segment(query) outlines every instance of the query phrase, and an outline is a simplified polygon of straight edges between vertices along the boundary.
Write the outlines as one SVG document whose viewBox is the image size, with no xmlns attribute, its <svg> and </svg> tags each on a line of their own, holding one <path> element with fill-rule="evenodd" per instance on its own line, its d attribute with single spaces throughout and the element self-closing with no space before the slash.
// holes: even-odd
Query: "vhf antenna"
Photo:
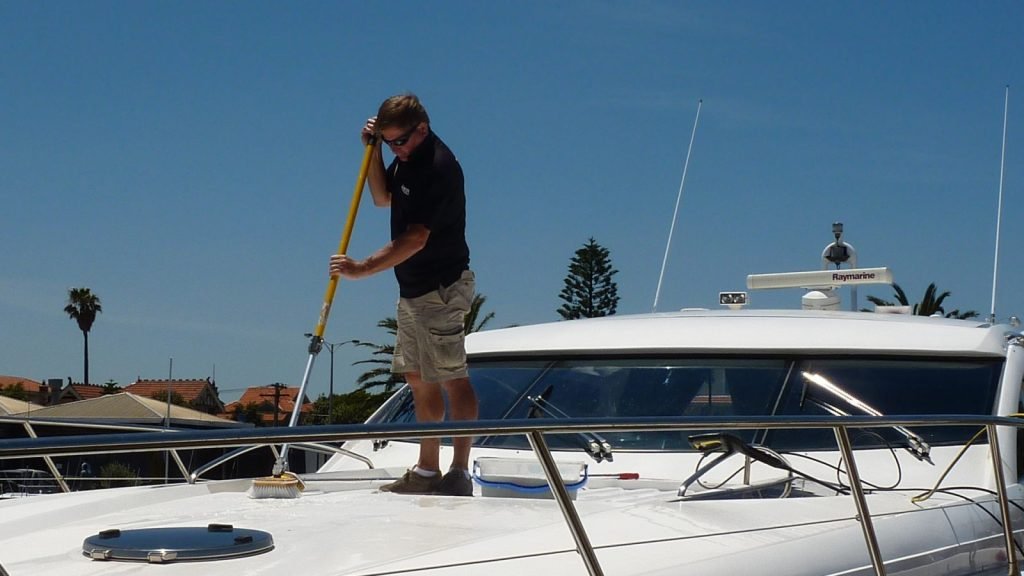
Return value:
<svg viewBox="0 0 1024 576">
<path fill-rule="evenodd" d="M 702 103 L 702 99 L 698 101 L 698 105 L 690 140 L 676 202 L 665 251 L 657 285 L 653 304 L 652 308 L 652 312 L 656 312 L 668 256 L 678 212 L 683 192 L 684 185 L 698 121 Z"/>
<path fill-rule="evenodd" d="M 996 290 L 998 266 L 999 254 L 1000 230 L 1003 190 L 1007 124 L 1008 100 L 1009 84 L 1005 89 L 1003 130 L 998 199 L 996 228 L 995 247 L 990 315 L 988 321 L 994 324 L 996 320 Z"/>
</svg>

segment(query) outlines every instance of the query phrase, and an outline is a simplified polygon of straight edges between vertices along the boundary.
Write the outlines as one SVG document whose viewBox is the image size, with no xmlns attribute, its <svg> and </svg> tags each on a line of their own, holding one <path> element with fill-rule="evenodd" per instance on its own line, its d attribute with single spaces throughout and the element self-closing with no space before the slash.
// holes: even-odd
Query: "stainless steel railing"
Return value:
<svg viewBox="0 0 1024 576">
<path fill-rule="evenodd" d="M 171 433 L 157 432 L 49 437 L 34 439 L 0 440 L 0 459 L 49 455 L 53 456 L 89 454 L 101 452 L 130 452 L 152 450 L 213 448 L 292 443 L 341 442 L 364 439 L 384 440 L 462 436 L 524 435 L 537 431 L 547 434 L 584 432 L 637 431 L 728 430 L 802 428 L 808 429 L 863 428 L 883 428 L 897 426 L 985 426 L 989 424 L 1012 427 L 1024 427 L 1024 421 L 1012 418 L 971 415 L 946 415 L 918 416 L 867 416 L 741 417 L 737 416 L 594 418 L 486 420 L 417 424 L 410 423 L 330 425 L 212 430 L 178 430 Z M 22 422 L 20 418 L 0 417 L 0 422 Z"/>
<path fill-rule="evenodd" d="M 152 426 L 122 424 L 81 420 L 53 419 L 34 419 L 30 417 L 20 417 L 0 416 L 0 423 L 9 423 L 20 424 L 25 430 L 28 437 L 34 439 L 39 438 L 34 427 L 42 425 L 46 427 L 106 430 L 113 431 L 148 432 L 156 432 L 167 433 L 174 432 L 178 430 Z M 67 481 L 70 477 L 61 473 L 50 455 L 40 455 L 54 480 L 63 492 L 71 491 Z M 185 479 L 189 477 L 187 469 L 176 450 L 168 450 Z"/>
<path fill-rule="evenodd" d="M 495 420 L 417 424 L 375 424 L 304 426 L 284 428 L 178 431 L 172 434 L 147 431 L 138 433 L 32 438 L 0 441 L 0 459 L 78 455 L 108 453 L 306 443 L 472 436 L 525 435 L 537 455 L 588 572 L 594 576 L 604 575 L 597 557 L 544 439 L 547 434 L 585 432 L 780 429 L 832 429 L 848 475 L 861 526 L 873 569 L 878 576 L 887 574 L 848 434 L 848 428 L 881 428 L 897 426 L 978 426 L 987 431 L 1008 562 L 1008 575 L 1020 574 L 1002 463 L 1004 459 L 1014 460 L 1000 453 L 997 426 L 1024 427 L 1024 421 L 1013 418 L 970 415 L 934 415 L 930 416 L 708 417 L 662 417 Z M 24 420 L 0 416 L 0 423 Z M 373 463 L 363 458 L 371 468 Z"/>
</svg>

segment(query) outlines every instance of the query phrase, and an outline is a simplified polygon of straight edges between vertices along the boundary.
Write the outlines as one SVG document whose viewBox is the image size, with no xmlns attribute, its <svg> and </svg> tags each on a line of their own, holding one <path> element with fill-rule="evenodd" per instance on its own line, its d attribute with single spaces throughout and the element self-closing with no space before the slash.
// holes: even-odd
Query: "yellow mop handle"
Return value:
<svg viewBox="0 0 1024 576">
<path fill-rule="evenodd" d="M 354 225 L 370 164 L 376 144 L 376 139 L 372 138 L 366 146 L 362 162 L 355 186 L 346 222 L 339 245 L 337 254 L 346 254 Z M 317 325 L 313 335 L 318 339 L 322 340 L 338 283 L 338 277 L 331 277 L 326 290 Z"/>
</svg>

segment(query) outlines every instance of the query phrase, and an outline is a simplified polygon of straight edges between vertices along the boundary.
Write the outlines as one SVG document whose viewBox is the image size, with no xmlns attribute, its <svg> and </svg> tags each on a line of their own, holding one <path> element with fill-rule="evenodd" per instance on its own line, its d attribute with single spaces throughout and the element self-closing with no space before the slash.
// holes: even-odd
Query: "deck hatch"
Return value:
<svg viewBox="0 0 1024 576">
<path fill-rule="evenodd" d="M 270 533 L 259 530 L 239 528 L 223 524 L 212 524 L 205 527 L 173 527 L 120 530 L 106 530 L 85 539 L 82 547 L 83 555 L 96 560 L 133 561 L 156 563 L 167 563 L 185 561 L 209 561 L 242 557 L 270 551 L 275 546 Z"/>
</svg>

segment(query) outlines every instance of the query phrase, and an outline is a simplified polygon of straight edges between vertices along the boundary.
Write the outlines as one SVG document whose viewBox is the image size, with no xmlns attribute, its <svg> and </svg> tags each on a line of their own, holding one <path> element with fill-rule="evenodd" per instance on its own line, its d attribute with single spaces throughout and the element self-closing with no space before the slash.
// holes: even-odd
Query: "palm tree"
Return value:
<svg viewBox="0 0 1024 576">
<path fill-rule="evenodd" d="M 479 294 L 475 294 L 470 309 L 465 318 L 465 334 L 482 331 L 485 325 L 494 318 L 495 312 L 490 312 L 477 322 L 482 307 L 486 300 L 486 296 Z"/>
<path fill-rule="evenodd" d="M 937 314 L 943 315 L 948 318 L 967 319 L 978 317 L 978 312 L 971 310 L 961 312 L 958 308 L 946 313 L 943 307 L 943 303 L 947 297 L 951 296 L 951 292 L 945 291 L 938 293 L 935 283 L 930 283 L 925 292 L 923 299 L 918 303 L 913 304 L 912 311 L 913 315 L 930 316 Z M 897 283 L 892 284 L 897 302 L 903 306 L 911 306 L 906 294 Z M 894 306 L 893 302 L 885 300 L 872 296 L 866 298 L 874 304 L 880 306 Z"/>
<path fill-rule="evenodd" d="M 404 377 L 400 374 L 395 374 L 391 372 L 392 359 L 394 355 L 394 342 L 397 335 L 397 320 L 393 317 L 388 317 L 378 322 L 377 326 L 386 330 L 392 336 L 390 344 L 376 344 L 368 342 L 355 342 L 356 345 L 370 348 L 374 350 L 371 354 L 374 358 L 358 361 L 352 364 L 372 364 L 378 366 L 359 376 L 357 380 L 360 390 L 366 390 L 376 387 L 383 387 L 384 392 L 390 392 L 405 382 Z"/>
<path fill-rule="evenodd" d="M 75 320 L 83 334 L 84 338 L 84 384 L 89 384 L 89 365 L 88 336 L 97 314 L 103 312 L 99 297 L 91 292 L 89 288 L 69 288 L 68 303 L 64 309 L 71 319 Z"/>
<path fill-rule="evenodd" d="M 359 376 L 357 380 L 360 390 L 366 390 L 377 387 L 383 387 L 384 392 L 390 392 L 405 382 L 404 377 L 400 374 L 391 373 L 391 368 L 394 351 L 394 343 L 383 345 L 359 341 L 356 345 L 370 348 L 374 350 L 371 354 L 374 358 L 358 361 L 353 364 L 373 364 L 378 366 Z M 495 315 L 493 311 L 480 318 L 481 309 L 486 300 L 486 296 L 479 294 L 475 294 L 465 318 L 464 325 L 465 334 L 481 331 Z M 391 343 L 397 335 L 397 320 L 391 316 L 378 322 L 378 327 L 383 328 L 392 336 Z"/>
</svg>

